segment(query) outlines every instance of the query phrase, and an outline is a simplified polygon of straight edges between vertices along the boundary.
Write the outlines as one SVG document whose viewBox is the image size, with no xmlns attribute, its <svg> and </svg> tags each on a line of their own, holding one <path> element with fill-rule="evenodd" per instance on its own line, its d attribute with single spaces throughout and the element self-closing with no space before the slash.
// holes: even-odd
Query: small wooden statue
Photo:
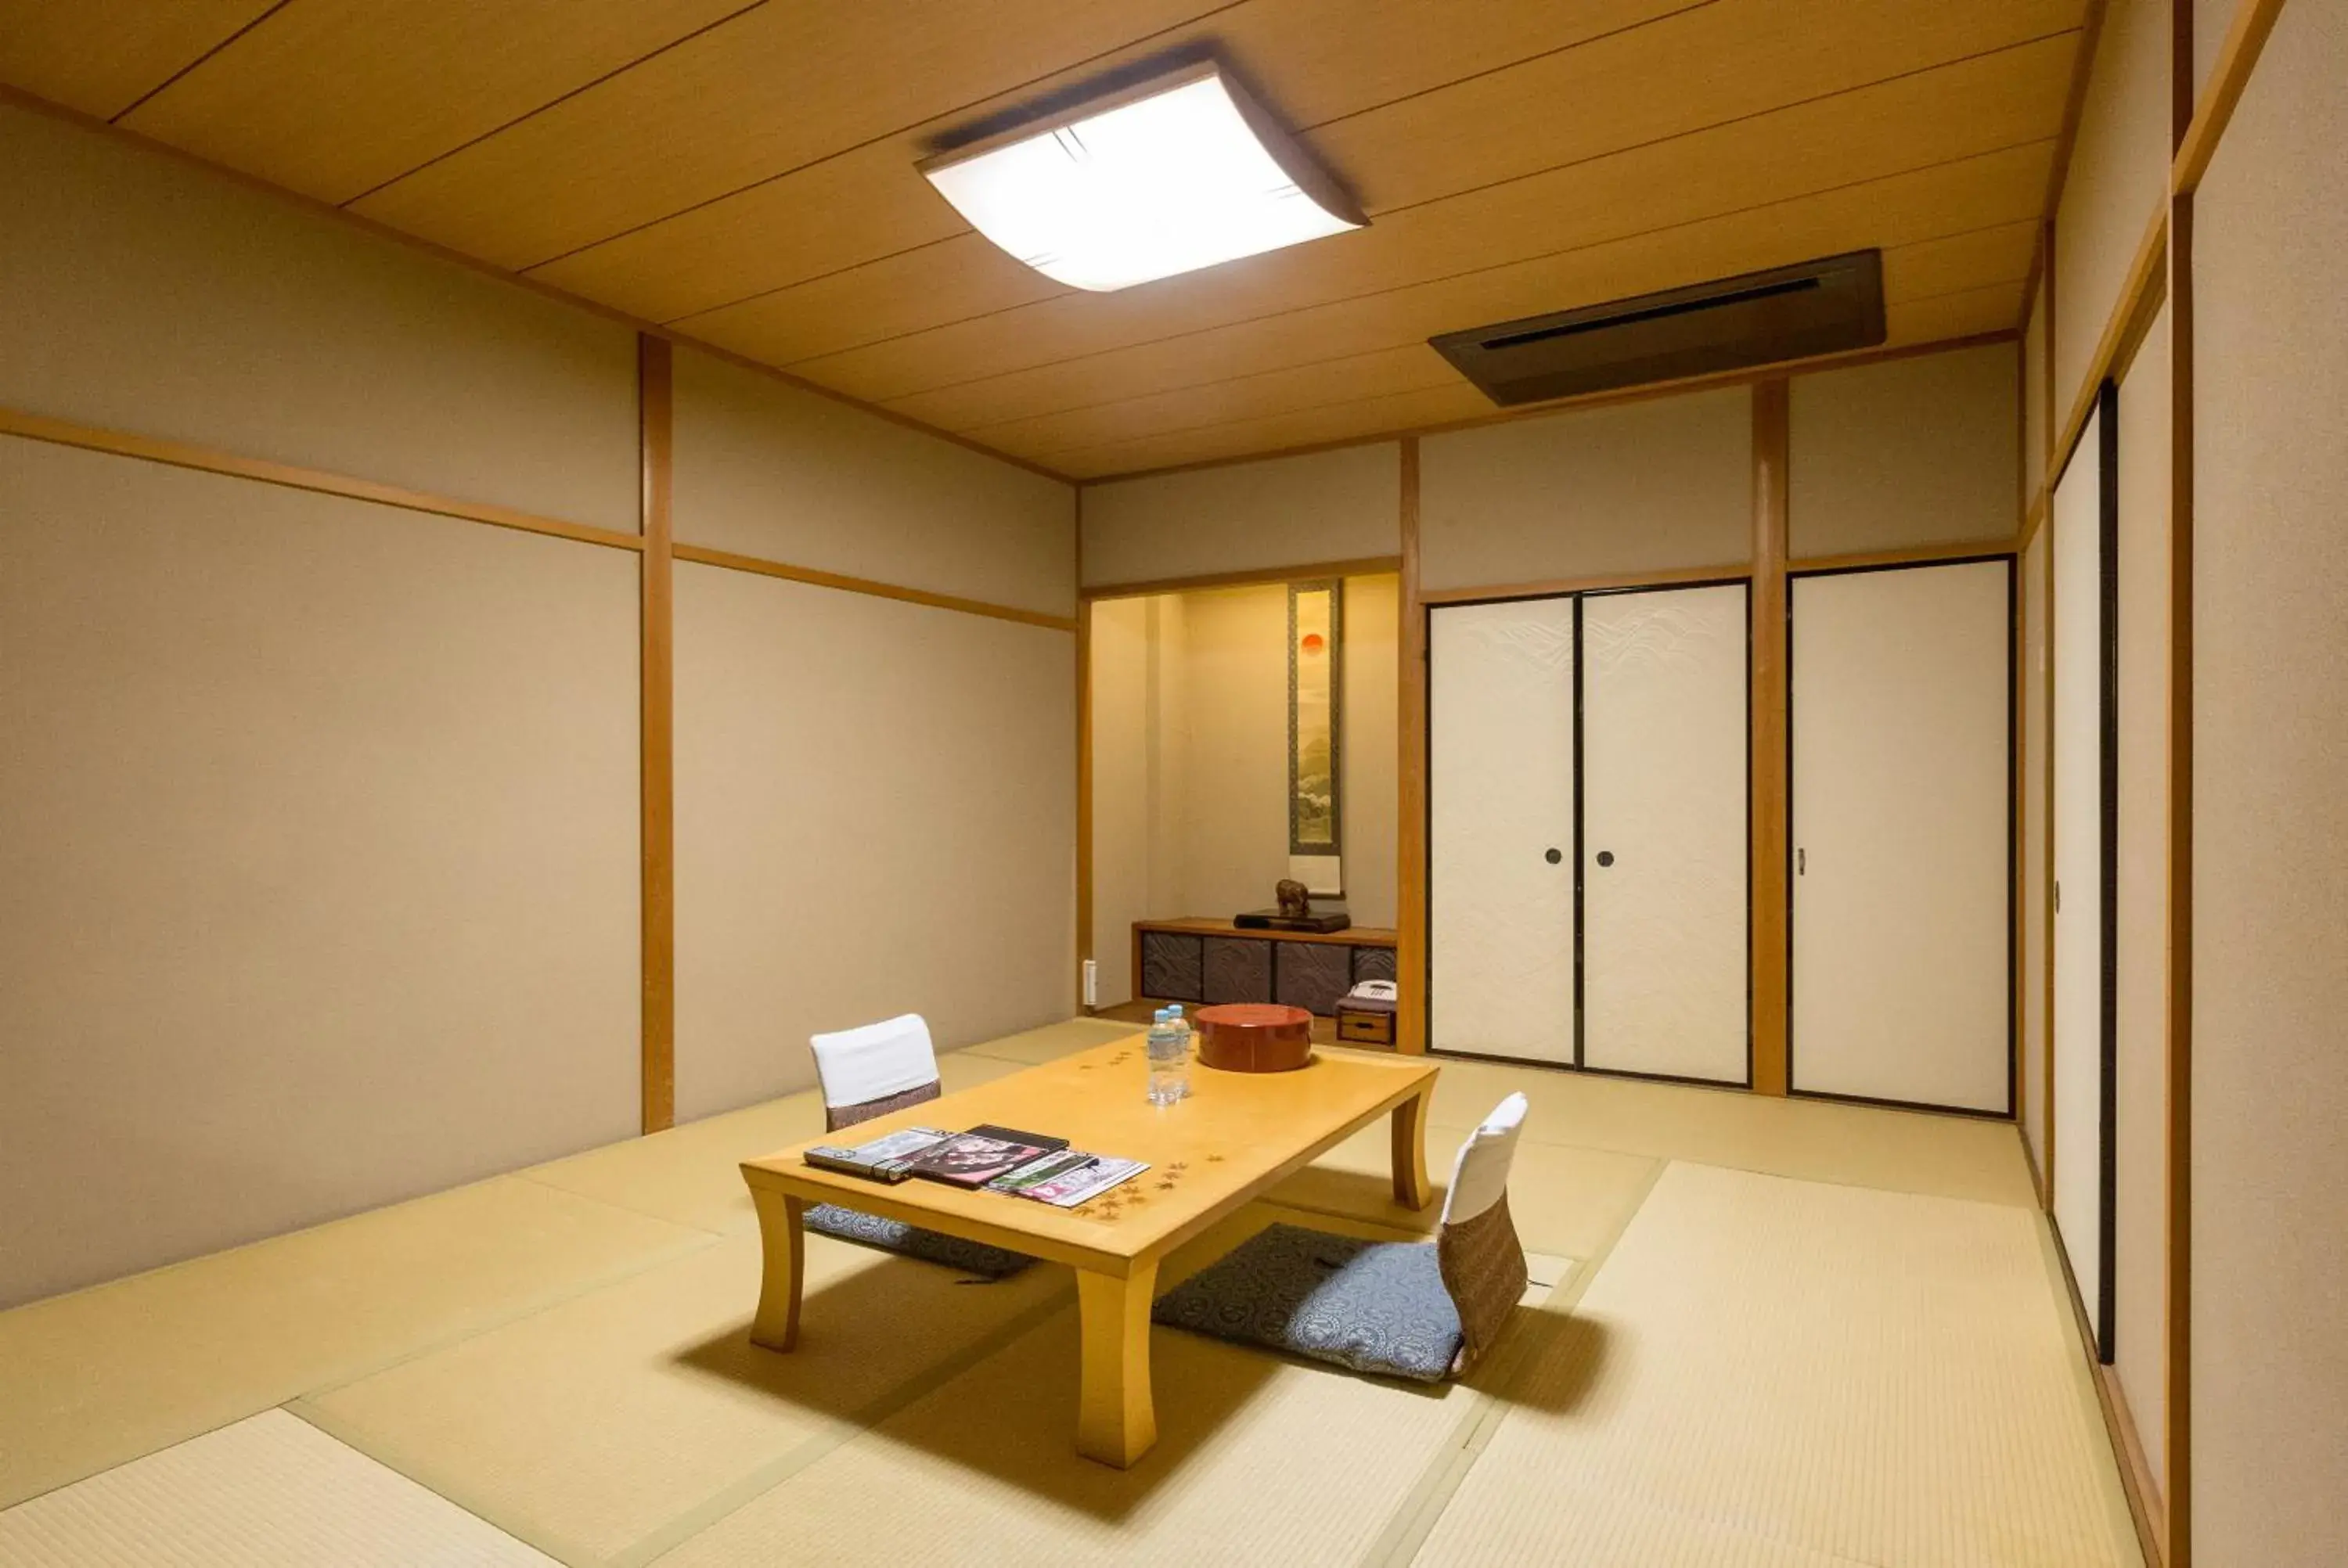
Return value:
<svg viewBox="0 0 2348 1568">
<path fill-rule="evenodd" d="M 1308 889 L 1302 882 L 1292 879 L 1282 879 L 1277 882 L 1275 891 L 1280 916 L 1286 918 L 1303 918 L 1311 914 L 1311 900 Z"/>
</svg>

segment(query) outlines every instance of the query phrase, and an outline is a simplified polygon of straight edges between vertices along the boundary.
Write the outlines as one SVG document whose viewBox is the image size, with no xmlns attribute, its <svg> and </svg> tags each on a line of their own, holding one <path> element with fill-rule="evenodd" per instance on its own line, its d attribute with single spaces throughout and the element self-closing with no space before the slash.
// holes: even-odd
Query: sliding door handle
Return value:
<svg viewBox="0 0 2348 1568">
<path fill-rule="evenodd" d="M 1797 876 L 1806 875 L 1806 849 L 1797 846 Z"/>
</svg>

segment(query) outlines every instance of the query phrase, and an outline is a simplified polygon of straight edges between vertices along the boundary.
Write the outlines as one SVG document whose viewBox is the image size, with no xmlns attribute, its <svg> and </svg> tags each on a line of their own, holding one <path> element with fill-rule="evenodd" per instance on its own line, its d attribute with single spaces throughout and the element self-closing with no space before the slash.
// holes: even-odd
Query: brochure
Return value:
<svg viewBox="0 0 2348 1568">
<path fill-rule="evenodd" d="M 1092 1157 L 1086 1164 L 1056 1176 L 1050 1176 L 1017 1189 L 1016 1194 L 1066 1208 L 1074 1208 L 1150 1168 L 1146 1163 L 1113 1157 Z"/>
</svg>

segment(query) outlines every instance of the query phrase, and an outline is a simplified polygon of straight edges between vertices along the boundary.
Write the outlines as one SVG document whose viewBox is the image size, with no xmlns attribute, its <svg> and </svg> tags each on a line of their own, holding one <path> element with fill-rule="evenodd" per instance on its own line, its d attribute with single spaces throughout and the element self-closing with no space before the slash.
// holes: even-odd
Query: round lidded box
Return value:
<svg viewBox="0 0 2348 1568">
<path fill-rule="evenodd" d="M 1194 1015 L 1199 1036 L 1199 1061 L 1207 1067 L 1233 1071 L 1263 1072 L 1292 1071 L 1307 1065 L 1311 1058 L 1311 1013 L 1301 1008 L 1276 1004 L 1234 1003 L 1204 1007 Z"/>
</svg>

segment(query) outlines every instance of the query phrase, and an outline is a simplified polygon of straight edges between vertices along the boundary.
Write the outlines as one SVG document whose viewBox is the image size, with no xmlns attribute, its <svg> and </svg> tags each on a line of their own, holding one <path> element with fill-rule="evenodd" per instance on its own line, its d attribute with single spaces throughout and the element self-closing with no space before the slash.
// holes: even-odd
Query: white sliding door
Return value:
<svg viewBox="0 0 2348 1568">
<path fill-rule="evenodd" d="M 2055 488 L 2052 512 L 2054 699 L 2051 707 L 2054 777 L 2053 813 L 2054 875 L 2054 1216 L 2102 1355 L 2110 1358 L 2111 1301 L 2108 1288 L 2110 1081 L 2106 937 L 2106 709 L 2105 692 L 2109 640 L 2106 611 L 2105 445 L 2112 412 L 2107 400 L 2089 420 Z"/>
<path fill-rule="evenodd" d="M 2011 568 L 2002 560 L 1799 577 L 1791 582 L 1793 907 L 1791 1074 L 1795 1091 L 1998 1112 L 2011 1110 L 2010 826 Z"/>
<path fill-rule="evenodd" d="M 1428 615 L 1430 1040 L 1437 1049 L 1570 1063 L 1573 1060 L 1574 600 L 1556 599 L 1434 608 Z"/>
<path fill-rule="evenodd" d="M 1747 589 L 1742 584 L 1591 595 L 1581 606 L 1583 1065 L 1591 1068 L 1742 1083 L 1748 1080 L 1748 691 Z"/>
</svg>

